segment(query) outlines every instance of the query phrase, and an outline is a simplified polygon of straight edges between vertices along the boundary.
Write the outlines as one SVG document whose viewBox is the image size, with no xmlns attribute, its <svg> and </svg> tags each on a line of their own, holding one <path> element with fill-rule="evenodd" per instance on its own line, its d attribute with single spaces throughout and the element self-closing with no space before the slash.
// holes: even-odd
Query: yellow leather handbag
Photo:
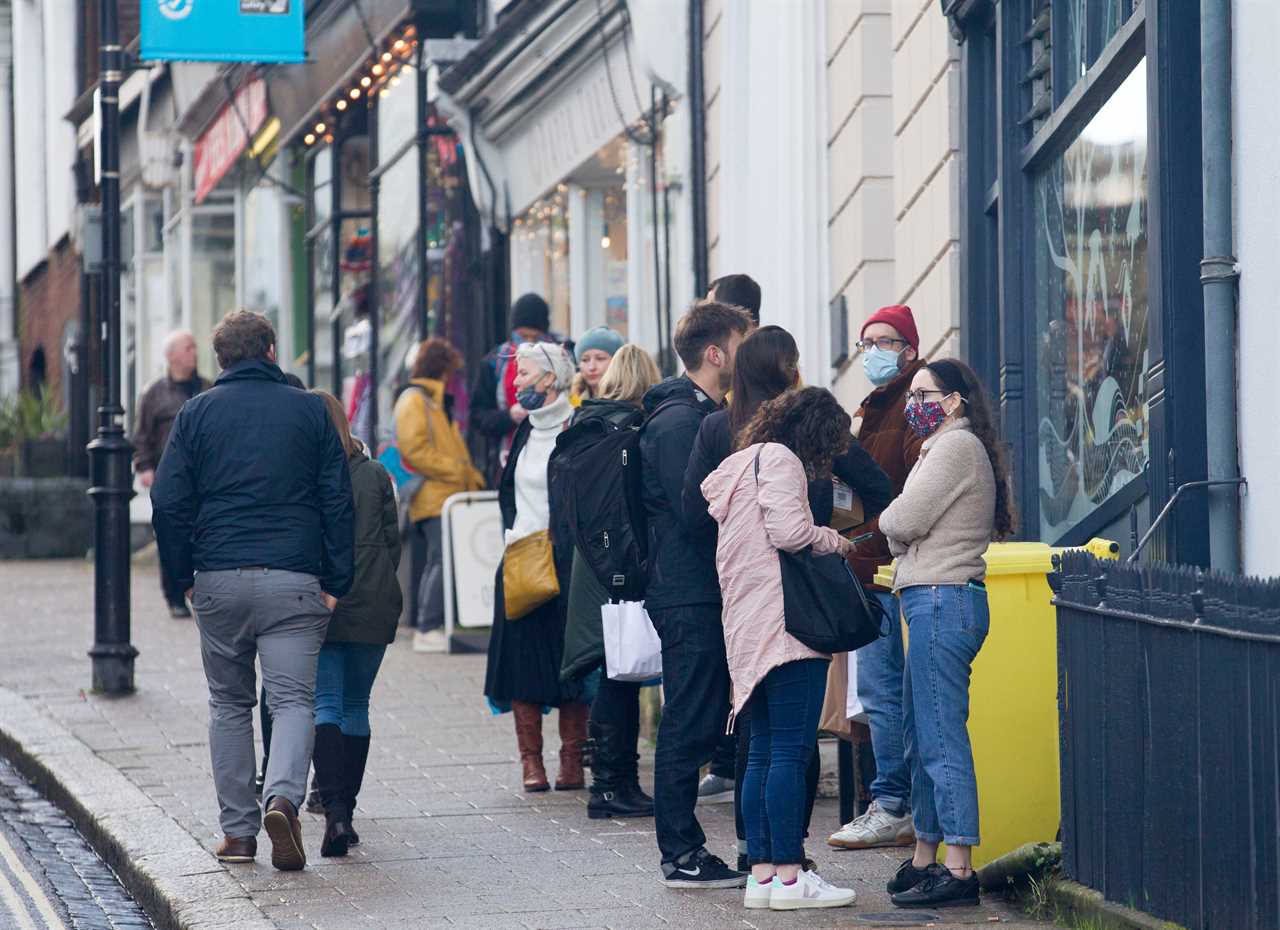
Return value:
<svg viewBox="0 0 1280 930">
<path fill-rule="evenodd" d="M 510 543 L 504 553 L 502 573 L 505 616 L 508 621 L 518 620 L 559 595 L 560 589 L 555 567 L 549 530 L 541 530 Z"/>
</svg>

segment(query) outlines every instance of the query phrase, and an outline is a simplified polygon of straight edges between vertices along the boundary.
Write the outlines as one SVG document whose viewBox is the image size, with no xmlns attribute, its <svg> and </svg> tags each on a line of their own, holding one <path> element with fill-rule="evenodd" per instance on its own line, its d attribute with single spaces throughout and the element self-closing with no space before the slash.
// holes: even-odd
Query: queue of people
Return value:
<svg viewBox="0 0 1280 930">
<path fill-rule="evenodd" d="M 441 507 L 449 495 L 496 485 L 504 528 L 483 694 L 495 713 L 512 715 L 525 792 L 587 789 L 584 748 L 592 742 L 589 818 L 653 817 L 663 883 L 677 889 L 743 888 L 745 908 L 847 907 L 856 895 L 819 877 L 805 849 L 818 775 L 817 739 L 832 657 L 802 643 L 792 632 L 780 557 L 840 554 L 885 615 L 880 637 L 859 650 L 854 687 L 867 711 L 877 772 L 869 810 L 830 836 L 833 848 L 915 847 L 888 886 L 896 905 L 925 908 L 978 902 L 970 850 L 981 838 L 967 725 L 969 672 L 989 627 L 982 556 L 989 542 L 1014 531 L 1011 495 L 992 408 L 974 373 L 959 360 L 924 361 L 909 307 L 883 307 L 866 321 L 858 344 L 874 390 L 851 417 L 827 390 L 803 385 L 796 342 L 781 326 L 759 326 L 760 290 L 747 275 L 724 277 L 677 322 L 672 346 L 684 373 L 663 381 L 650 354 L 609 329 L 588 330 L 574 349 L 551 336 L 546 302 L 527 294 L 511 308 L 511 338 L 484 359 L 474 381 L 468 444 L 453 415 L 449 385 L 462 375 L 462 358 L 445 340 L 419 344 L 395 408 L 395 445 L 418 480 L 400 508 L 392 479 L 352 432 L 336 398 L 290 386 L 274 361 L 274 334 L 263 316 L 230 313 L 213 336 L 222 375 L 178 410 L 152 486 L 154 521 L 166 576 L 194 605 L 210 692 L 210 742 L 224 837 L 217 856 L 230 863 L 254 858 L 259 827 L 266 828 L 278 869 L 304 867 L 299 809 L 310 763 L 326 822 L 321 855 L 340 856 L 360 840 L 351 822 L 369 751 L 369 694 L 403 608 L 397 571 L 406 516 L 420 553 L 408 591 L 416 651 L 444 651 Z M 645 557 L 644 608 L 661 645 L 663 705 L 650 798 L 638 779 L 639 683 L 606 675 L 601 609 L 615 598 L 572 528 L 575 487 L 557 476 L 571 438 L 592 431 L 633 431 Z M 710 850 L 696 814 L 702 770 L 715 758 L 720 793 L 733 795 L 739 840 L 734 867 Z M 254 658 L 260 662 L 272 727 L 265 739 L 260 806 L 253 794 Z M 837 531 L 832 525 L 840 485 L 858 496 L 864 521 Z M 554 781 L 545 769 L 542 720 L 555 709 L 561 748 Z M 896 558 L 892 591 L 875 588 L 874 573 Z M 916 633 L 904 651 L 903 626 Z"/>
</svg>

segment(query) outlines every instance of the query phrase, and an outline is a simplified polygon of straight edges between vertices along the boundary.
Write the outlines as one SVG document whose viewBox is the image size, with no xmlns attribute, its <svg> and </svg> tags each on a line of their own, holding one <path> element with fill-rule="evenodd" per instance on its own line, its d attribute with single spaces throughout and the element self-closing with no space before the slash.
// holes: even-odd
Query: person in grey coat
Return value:
<svg viewBox="0 0 1280 930">
<path fill-rule="evenodd" d="M 330 393 L 317 389 L 311 391 L 322 398 L 348 456 L 355 514 L 353 585 L 333 612 L 317 664 L 315 698 L 316 732 L 313 759 L 315 778 L 327 821 L 320 854 L 325 857 L 342 857 L 360 840 L 351 823 L 364 775 L 370 744 L 369 704 L 371 691 L 387 645 L 393 642 L 402 608 L 402 595 L 397 576 L 401 547 L 395 491 L 390 477 L 381 464 L 371 459 L 362 443 L 353 438 L 341 403 Z"/>
</svg>

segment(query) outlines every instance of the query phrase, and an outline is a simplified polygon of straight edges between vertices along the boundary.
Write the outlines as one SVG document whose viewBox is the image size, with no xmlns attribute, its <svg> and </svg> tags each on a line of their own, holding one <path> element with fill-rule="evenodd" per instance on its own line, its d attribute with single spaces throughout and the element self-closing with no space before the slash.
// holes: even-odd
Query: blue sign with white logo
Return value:
<svg viewBox="0 0 1280 930">
<path fill-rule="evenodd" d="M 188 61 L 229 61 L 294 63 L 304 61 L 304 0 L 140 0 L 141 24 L 140 58 L 145 61 L 171 60 Z"/>
</svg>

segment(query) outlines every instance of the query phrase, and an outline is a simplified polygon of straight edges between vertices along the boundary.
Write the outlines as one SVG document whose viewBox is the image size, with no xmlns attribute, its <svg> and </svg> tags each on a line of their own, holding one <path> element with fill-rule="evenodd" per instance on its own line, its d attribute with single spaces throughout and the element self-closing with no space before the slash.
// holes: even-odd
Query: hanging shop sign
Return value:
<svg viewBox="0 0 1280 930">
<path fill-rule="evenodd" d="M 267 100 L 265 83 L 259 78 L 255 78 L 238 90 L 232 101 L 226 105 L 208 128 L 195 142 L 193 167 L 196 205 L 201 203 L 246 149 L 252 136 L 261 128 L 267 117 Z"/>
<path fill-rule="evenodd" d="M 141 23 L 140 56 L 142 60 L 235 61 L 292 63 L 304 61 L 304 0 L 140 0 Z"/>
</svg>

